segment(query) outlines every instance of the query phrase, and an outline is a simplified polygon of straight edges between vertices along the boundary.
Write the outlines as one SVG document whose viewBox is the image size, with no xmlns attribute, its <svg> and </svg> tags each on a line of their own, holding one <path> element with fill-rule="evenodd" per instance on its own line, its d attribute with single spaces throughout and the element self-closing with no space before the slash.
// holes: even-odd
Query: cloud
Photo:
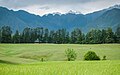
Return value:
<svg viewBox="0 0 120 75">
<path fill-rule="evenodd" d="M 25 7 L 33 5 L 69 5 L 73 4 L 86 3 L 95 1 L 99 1 L 97 0 L 0 0 L 0 4 L 6 6 L 7 6 L 11 8 L 18 8 Z"/>
<path fill-rule="evenodd" d="M 47 10 L 51 8 L 47 6 L 43 6 L 38 9 L 44 10 Z"/>
</svg>

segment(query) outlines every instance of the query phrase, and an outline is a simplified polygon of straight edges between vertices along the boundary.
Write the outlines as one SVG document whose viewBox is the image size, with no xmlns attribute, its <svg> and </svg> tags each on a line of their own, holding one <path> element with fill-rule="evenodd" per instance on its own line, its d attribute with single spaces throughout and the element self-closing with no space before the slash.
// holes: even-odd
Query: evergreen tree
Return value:
<svg viewBox="0 0 120 75">
<path fill-rule="evenodd" d="M 81 30 L 77 28 L 76 30 L 75 28 L 76 36 L 76 40 L 77 38 L 76 42 L 77 44 L 81 44 L 82 42 L 82 34 Z"/>
<path fill-rule="evenodd" d="M 116 36 L 116 42 L 119 43 L 120 43 L 120 28 L 119 26 L 116 30 L 115 34 Z"/>
<path fill-rule="evenodd" d="M 61 36 L 61 30 L 59 28 L 56 32 L 55 39 L 56 37 L 56 43 L 59 44 L 60 44 L 62 39 Z"/>
<path fill-rule="evenodd" d="M 77 39 L 76 39 L 75 35 L 76 37 L 76 32 L 74 31 L 71 32 L 70 43 L 75 43 Z"/>
<path fill-rule="evenodd" d="M 10 42 L 17 43 L 34 43 L 38 38 L 40 44 L 41 43 L 56 43 L 60 44 L 64 43 L 62 44 L 66 43 L 79 44 L 90 43 L 90 44 L 94 43 L 92 44 L 108 43 L 113 43 L 115 42 L 120 43 L 120 27 L 117 28 L 115 33 L 113 32 L 111 28 L 109 28 L 106 30 L 103 29 L 102 31 L 100 30 L 93 29 L 86 34 L 86 35 L 82 33 L 82 31 L 78 28 L 74 29 L 71 33 L 70 35 L 69 32 L 65 29 L 61 29 L 55 30 L 57 31 L 51 30 L 50 33 L 48 29 L 43 29 L 45 28 L 40 27 L 33 29 L 35 28 L 30 29 L 32 28 L 25 28 L 21 34 L 20 34 L 18 30 L 14 33 L 16 34 L 13 34 L 13 38 L 11 37 L 12 33 L 12 32 L 9 26 L 3 26 L 0 30 L 0 43 L 12 43 Z"/>
<path fill-rule="evenodd" d="M 107 36 L 105 40 L 106 43 L 113 43 L 114 41 L 114 34 L 111 28 L 108 28 L 106 32 L 107 34 Z"/>
<path fill-rule="evenodd" d="M 41 29 L 39 26 L 37 29 L 36 27 L 37 33 L 37 38 L 39 41 L 39 43 L 43 43 L 43 42 L 44 38 L 43 40 L 44 36 L 44 30 L 41 26 Z"/>
<path fill-rule="evenodd" d="M 69 33 L 65 30 L 67 29 L 61 29 L 61 37 L 60 35 L 61 39 L 61 43 L 64 43 L 62 44 L 67 43 L 68 43 L 69 37 Z"/>
<path fill-rule="evenodd" d="M 23 33 L 20 33 L 20 43 L 26 43 L 24 42 Z"/>
<path fill-rule="evenodd" d="M 45 29 L 44 34 L 44 40 L 42 40 L 46 43 L 48 43 L 49 39 L 49 30 L 47 29 Z"/>
<path fill-rule="evenodd" d="M 86 36 L 85 38 L 85 34 L 82 34 L 82 40 L 81 44 L 85 44 L 86 43 L 85 40 Z"/>
<path fill-rule="evenodd" d="M 0 27 L 0 44 L 2 41 L 2 32 Z"/>
<path fill-rule="evenodd" d="M 101 38 L 102 40 L 102 31 L 100 30 L 92 29 L 91 31 L 87 33 L 86 37 L 86 41 L 87 43 L 96 44 L 102 43 Z"/>
<path fill-rule="evenodd" d="M 54 34 L 55 36 L 55 31 L 53 29 L 51 32 L 50 30 L 49 39 L 49 43 L 54 43 L 54 36 L 55 38 Z"/>
<path fill-rule="evenodd" d="M 31 43 L 31 29 L 27 27 L 27 28 L 24 29 L 22 34 L 23 42 L 26 43 Z"/>
<path fill-rule="evenodd" d="M 58 38 L 57 31 L 55 31 L 54 36 L 53 40 L 54 38 L 54 43 L 59 43 L 57 42 Z"/>
<path fill-rule="evenodd" d="M 102 41 L 102 31 L 100 30 L 96 30 L 95 36 L 96 34 L 95 39 L 95 43 L 100 44 L 102 43 L 101 39 Z"/>
<path fill-rule="evenodd" d="M 82 43 L 82 33 L 80 29 L 77 28 L 75 29 L 71 32 L 71 43 L 76 43 L 77 44 Z"/>
<path fill-rule="evenodd" d="M 94 41 L 94 34 L 95 36 L 94 32 L 93 34 L 94 30 L 92 30 L 86 34 L 86 42 L 87 44 L 92 43 L 94 43 L 93 39 Z"/>
<path fill-rule="evenodd" d="M 20 34 L 17 29 L 16 32 L 13 36 L 13 43 L 20 43 Z"/>
<path fill-rule="evenodd" d="M 30 37 L 31 43 L 34 43 L 37 39 L 37 33 L 36 29 L 31 29 Z"/>
<path fill-rule="evenodd" d="M 2 41 L 0 42 L 5 43 L 11 43 L 12 41 L 11 35 L 12 33 L 11 28 L 8 26 L 3 26 L 1 30 L 2 34 Z"/>
<path fill-rule="evenodd" d="M 70 41 L 69 32 L 66 32 L 65 41 L 64 39 L 65 43 L 70 43 Z"/>
<path fill-rule="evenodd" d="M 107 37 L 107 33 L 106 30 L 102 29 L 102 33 L 101 40 L 102 43 L 106 43 L 106 41 L 105 41 Z"/>
</svg>

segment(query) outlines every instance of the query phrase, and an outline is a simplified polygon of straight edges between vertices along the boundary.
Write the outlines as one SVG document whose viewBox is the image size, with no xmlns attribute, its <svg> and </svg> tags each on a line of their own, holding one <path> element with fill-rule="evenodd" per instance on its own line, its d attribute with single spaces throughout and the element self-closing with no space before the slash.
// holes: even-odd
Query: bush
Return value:
<svg viewBox="0 0 120 75">
<path fill-rule="evenodd" d="M 42 63 L 44 60 L 44 58 L 41 58 Z"/>
<path fill-rule="evenodd" d="M 77 56 L 76 52 L 72 49 L 67 49 L 65 52 L 68 59 L 68 61 L 74 61 L 75 60 Z"/>
<path fill-rule="evenodd" d="M 106 60 L 106 56 L 104 55 L 102 60 Z"/>
<path fill-rule="evenodd" d="M 99 55 L 98 57 L 96 53 L 92 51 L 88 51 L 84 56 L 84 60 L 100 60 Z"/>
</svg>

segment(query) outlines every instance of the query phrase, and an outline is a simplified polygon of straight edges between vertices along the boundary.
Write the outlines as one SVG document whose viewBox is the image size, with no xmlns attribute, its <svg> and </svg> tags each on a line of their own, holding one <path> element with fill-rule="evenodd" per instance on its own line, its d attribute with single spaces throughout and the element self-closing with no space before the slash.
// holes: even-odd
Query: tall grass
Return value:
<svg viewBox="0 0 120 75">
<path fill-rule="evenodd" d="M 0 75 L 119 75 L 120 73 L 120 61 L 73 61 L 71 62 L 44 62 L 29 64 L 15 64 L 17 65 L 9 64 L 0 64 Z"/>
</svg>

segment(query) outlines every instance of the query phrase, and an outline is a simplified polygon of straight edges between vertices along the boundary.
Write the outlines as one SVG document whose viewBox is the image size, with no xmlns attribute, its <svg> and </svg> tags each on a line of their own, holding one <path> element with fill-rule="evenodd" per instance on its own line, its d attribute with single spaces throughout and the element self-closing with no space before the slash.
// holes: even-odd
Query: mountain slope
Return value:
<svg viewBox="0 0 120 75">
<path fill-rule="evenodd" d="M 55 29 L 65 28 L 69 31 L 73 30 L 75 28 L 80 28 L 82 31 L 87 32 L 91 29 L 96 28 L 102 29 L 110 27 L 114 29 L 115 30 L 120 24 L 120 7 L 119 5 L 115 5 L 115 6 L 105 9 L 91 13 L 84 15 L 80 13 L 71 11 L 71 12 L 64 14 L 57 13 L 49 14 L 41 16 L 35 15 L 23 10 L 16 11 L 10 10 L 4 7 L 0 7 L 0 27 L 4 26 L 2 25 L 7 25 L 11 27 L 13 31 L 17 30 L 21 31 L 26 27 L 43 27 L 47 28 L 51 30 L 57 30 Z"/>
<path fill-rule="evenodd" d="M 5 26 L 3 25 L 11 26 L 12 27 L 12 31 L 13 30 L 19 29 L 18 30 L 23 28 L 27 26 L 27 23 L 26 23 L 22 20 L 15 16 L 14 12 L 13 14 L 14 11 L 6 9 L 7 8 L 0 8 L 0 26 Z"/>
<path fill-rule="evenodd" d="M 40 25 L 40 21 L 38 20 L 40 20 L 40 16 L 28 13 L 28 12 L 21 10 L 17 11 L 14 12 L 17 17 L 25 22 L 31 27 L 37 27 L 35 26 Z"/>
<path fill-rule="evenodd" d="M 65 28 L 69 30 L 70 30 L 76 27 L 83 27 L 86 23 L 86 19 L 83 14 L 77 14 L 67 13 L 69 14 L 65 14 L 59 15 L 58 14 L 52 15 L 54 14 L 49 14 L 46 16 L 45 14 L 42 18 L 41 21 L 43 25 L 55 27 L 55 29 L 58 28 L 58 29 L 61 28 Z"/>
<path fill-rule="evenodd" d="M 91 26 L 89 27 L 91 28 L 97 28 L 101 29 L 110 27 L 114 29 L 115 30 L 118 26 L 119 24 L 120 26 L 120 9 L 115 8 L 110 10 L 109 10 L 104 13 L 96 19 L 93 21 L 89 23 L 87 27 Z"/>
<path fill-rule="evenodd" d="M 86 14 L 86 16 L 88 23 L 95 20 L 96 19 L 106 12 L 115 8 L 118 9 L 120 9 L 120 5 L 116 5 L 112 6 L 108 8 L 102 10 L 96 11 L 95 12 Z"/>
</svg>

